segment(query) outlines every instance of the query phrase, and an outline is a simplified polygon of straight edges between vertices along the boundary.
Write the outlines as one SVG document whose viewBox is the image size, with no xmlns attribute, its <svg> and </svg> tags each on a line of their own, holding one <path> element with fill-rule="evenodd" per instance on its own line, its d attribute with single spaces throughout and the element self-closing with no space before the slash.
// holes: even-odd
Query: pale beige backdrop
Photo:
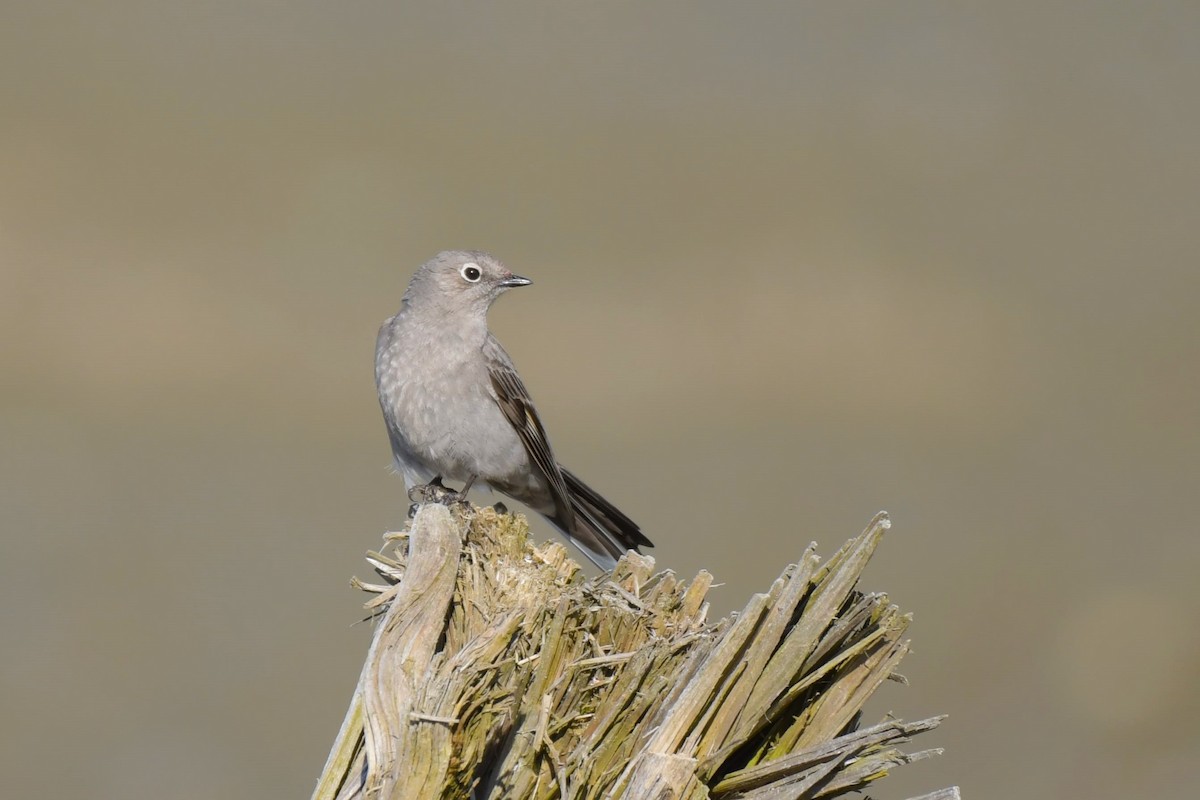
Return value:
<svg viewBox="0 0 1200 800">
<path fill-rule="evenodd" d="M 662 566 L 717 573 L 716 611 L 738 607 L 814 539 L 826 555 L 885 507 L 896 524 L 867 581 L 916 614 L 908 688 L 888 685 L 875 713 L 952 715 L 925 743 L 948 755 L 901 771 L 871 795 L 898 799 L 956 781 L 970 798 L 1167 797 L 1193 793 L 1200 754 L 1200 543 L 1194 503 L 1200 481 L 1200 6 L 1195 3 L 993 3 L 988 11 L 949 3 L 625 3 L 171 2 L 58 3 L 0 2 L 0 709 L 4 795 L 100 798 L 306 798 L 354 684 L 369 633 L 347 580 L 407 507 L 390 461 L 371 379 L 373 339 L 417 263 L 443 247 L 489 248 L 536 285 L 503 298 L 492 318 L 538 401 L 561 458 L 643 523 Z"/>
</svg>

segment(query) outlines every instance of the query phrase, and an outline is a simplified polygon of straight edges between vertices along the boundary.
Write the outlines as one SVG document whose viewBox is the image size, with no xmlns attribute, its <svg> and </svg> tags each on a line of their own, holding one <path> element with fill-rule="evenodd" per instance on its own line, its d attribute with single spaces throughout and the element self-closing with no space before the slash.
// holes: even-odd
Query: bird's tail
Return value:
<svg viewBox="0 0 1200 800">
<path fill-rule="evenodd" d="M 569 536 L 593 562 L 602 568 L 611 569 L 622 555 L 630 549 L 638 551 L 639 547 L 652 547 L 653 543 L 643 534 L 636 523 L 568 470 L 560 465 L 560 470 L 565 482 L 574 517 L 573 530 L 567 532 Z"/>
</svg>

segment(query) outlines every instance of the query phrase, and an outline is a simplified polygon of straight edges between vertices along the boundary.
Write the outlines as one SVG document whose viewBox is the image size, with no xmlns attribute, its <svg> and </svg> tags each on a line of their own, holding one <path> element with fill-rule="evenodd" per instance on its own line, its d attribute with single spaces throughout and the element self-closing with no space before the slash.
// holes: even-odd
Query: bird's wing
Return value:
<svg viewBox="0 0 1200 800">
<path fill-rule="evenodd" d="M 566 483 L 554 457 L 546 434 L 527 390 L 506 352 L 490 334 L 483 350 L 498 405 L 517 433 L 533 465 L 546 479 L 556 510 L 556 517 L 568 532 L 573 528 L 574 516 Z"/>
</svg>

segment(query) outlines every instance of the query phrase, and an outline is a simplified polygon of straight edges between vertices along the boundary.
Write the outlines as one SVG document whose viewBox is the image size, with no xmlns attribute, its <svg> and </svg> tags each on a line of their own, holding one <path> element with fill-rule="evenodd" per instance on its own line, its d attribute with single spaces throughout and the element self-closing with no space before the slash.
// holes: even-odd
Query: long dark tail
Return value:
<svg viewBox="0 0 1200 800">
<path fill-rule="evenodd" d="M 574 516 L 575 530 L 568 533 L 572 538 L 598 566 L 609 568 L 629 549 L 638 551 L 640 547 L 652 547 L 653 543 L 643 534 L 636 523 L 567 469 L 558 465 L 565 481 Z"/>
</svg>

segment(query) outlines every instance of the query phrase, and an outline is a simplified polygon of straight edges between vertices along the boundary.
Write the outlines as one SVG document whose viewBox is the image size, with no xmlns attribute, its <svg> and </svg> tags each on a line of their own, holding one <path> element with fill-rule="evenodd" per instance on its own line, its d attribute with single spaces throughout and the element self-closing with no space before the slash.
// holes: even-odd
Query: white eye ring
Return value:
<svg viewBox="0 0 1200 800">
<path fill-rule="evenodd" d="M 463 265 L 460 270 L 461 276 L 469 282 L 474 283 L 478 282 L 482 278 L 482 273 L 478 265 L 472 262 L 470 262 Z"/>
</svg>

